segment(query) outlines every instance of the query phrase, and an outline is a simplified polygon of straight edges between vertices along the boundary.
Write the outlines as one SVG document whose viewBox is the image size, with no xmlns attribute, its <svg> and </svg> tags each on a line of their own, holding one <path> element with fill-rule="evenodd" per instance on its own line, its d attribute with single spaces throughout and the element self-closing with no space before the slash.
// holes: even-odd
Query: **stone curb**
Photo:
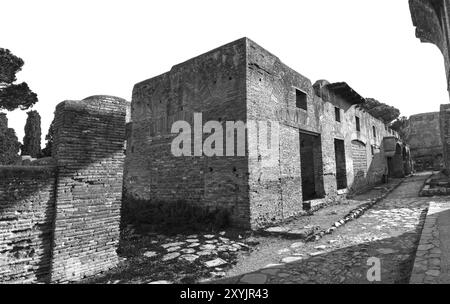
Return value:
<svg viewBox="0 0 450 304">
<path fill-rule="evenodd" d="M 424 223 L 418 247 L 416 253 L 413 268 L 409 282 L 410 284 L 441 283 L 439 279 L 441 272 L 441 255 L 439 233 L 439 228 L 437 224 L 438 215 L 442 212 L 450 209 L 450 205 L 447 203 L 440 203 L 430 202 Z"/>
<path fill-rule="evenodd" d="M 370 202 L 359 205 L 359 206 L 351 211 L 339 221 L 335 222 L 330 228 L 322 230 L 319 232 L 312 235 L 305 239 L 305 242 L 317 241 L 321 239 L 325 235 L 331 234 L 338 228 L 353 220 L 358 218 L 363 215 L 366 211 L 379 202 L 385 198 L 404 182 L 405 179 L 403 179 L 391 188 L 386 192 L 379 196 L 375 198 L 370 200 Z"/>
</svg>

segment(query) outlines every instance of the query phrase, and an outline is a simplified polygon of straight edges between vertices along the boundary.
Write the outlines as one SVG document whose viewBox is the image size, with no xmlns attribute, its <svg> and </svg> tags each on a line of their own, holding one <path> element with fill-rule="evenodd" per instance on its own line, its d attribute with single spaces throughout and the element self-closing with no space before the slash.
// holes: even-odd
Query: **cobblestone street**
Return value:
<svg viewBox="0 0 450 304">
<path fill-rule="evenodd" d="M 216 282 L 219 283 L 370 283 L 367 278 L 367 273 L 372 264 L 368 265 L 369 258 L 374 257 L 379 259 L 381 263 L 381 283 L 408 283 L 412 268 L 426 212 L 430 201 L 437 202 L 446 200 L 448 198 L 428 198 L 418 197 L 418 193 L 428 175 L 424 174 L 406 178 L 402 184 L 384 199 L 375 205 L 359 218 L 350 222 L 336 230 L 333 234 L 326 236 L 318 242 L 304 243 L 293 240 L 285 244 L 286 248 L 278 249 L 278 260 L 276 254 L 272 263 L 255 272 L 249 271 Z M 235 268 L 247 269 L 245 260 Z"/>
</svg>

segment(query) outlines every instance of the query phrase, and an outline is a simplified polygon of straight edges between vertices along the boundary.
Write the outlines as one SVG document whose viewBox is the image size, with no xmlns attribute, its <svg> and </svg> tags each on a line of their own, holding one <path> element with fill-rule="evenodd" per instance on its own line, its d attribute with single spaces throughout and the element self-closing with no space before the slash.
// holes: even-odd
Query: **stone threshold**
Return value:
<svg viewBox="0 0 450 304">
<path fill-rule="evenodd" d="M 311 242 L 320 240 L 323 236 L 332 234 L 336 229 L 355 219 L 359 218 L 361 216 L 369 209 L 378 202 L 382 200 L 399 186 L 403 183 L 404 179 L 403 179 L 397 183 L 390 188 L 384 193 L 370 200 L 369 202 L 363 203 L 351 211 L 340 220 L 331 225 L 328 229 L 316 230 L 316 228 L 306 226 L 302 229 L 291 229 L 287 227 L 280 226 L 272 227 L 260 231 L 264 234 L 268 234 L 274 236 L 278 236 L 284 238 L 295 239 L 299 239 L 305 242 Z"/>
<path fill-rule="evenodd" d="M 430 202 L 416 254 L 414 264 L 409 283 L 412 284 L 450 284 L 449 264 L 450 244 L 450 202 Z"/>
</svg>

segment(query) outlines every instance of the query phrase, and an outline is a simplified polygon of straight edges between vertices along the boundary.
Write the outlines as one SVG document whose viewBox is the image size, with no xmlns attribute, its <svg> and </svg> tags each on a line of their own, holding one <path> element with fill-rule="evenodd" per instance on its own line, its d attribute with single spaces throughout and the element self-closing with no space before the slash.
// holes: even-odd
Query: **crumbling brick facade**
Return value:
<svg viewBox="0 0 450 304">
<path fill-rule="evenodd" d="M 336 174 L 339 170 L 340 190 L 347 188 L 358 191 L 372 184 L 381 182 L 389 171 L 383 147 L 383 137 L 397 135 L 380 121 L 357 107 L 364 99 L 345 83 L 330 84 L 326 81 L 320 81 L 313 85 L 310 80 L 282 63 L 278 58 L 249 39 L 243 38 L 173 67 L 170 72 L 136 84 L 133 91 L 130 132 L 128 138 L 125 177 L 126 203 L 131 205 L 134 200 L 145 201 L 150 205 L 156 201 L 172 202 L 180 200 L 210 208 L 225 208 L 229 210 L 234 225 L 255 229 L 275 223 L 300 213 L 303 209 L 305 199 L 332 198 L 338 194 Z M 171 142 L 179 134 L 171 132 L 171 125 L 178 120 L 186 120 L 192 125 L 194 113 L 202 113 L 203 123 L 213 120 L 221 122 L 224 129 L 227 121 L 247 123 L 245 156 L 212 156 L 199 155 L 175 157 L 171 152 Z M 267 134 L 272 132 L 272 123 L 279 124 L 279 137 L 275 149 L 267 149 L 272 143 Z M 224 138 L 223 145 L 225 151 L 227 142 Z M 263 133 L 264 127 L 271 130 Z"/>
<path fill-rule="evenodd" d="M 54 159 L 47 166 L 13 167 L 0 167 L 0 282 L 50 282 L 55 283 L 75 281 L 107 270 L 117 265 L 118 259 L 116 251 L 118 247 L 123 175 L 126 110 L 127 103 L 123 99 L 107 96 L 93 96 L 80 101 L 64 101 L 57 106 L 55 114 L 55 131 L 52 155 Z"/>
</svg>

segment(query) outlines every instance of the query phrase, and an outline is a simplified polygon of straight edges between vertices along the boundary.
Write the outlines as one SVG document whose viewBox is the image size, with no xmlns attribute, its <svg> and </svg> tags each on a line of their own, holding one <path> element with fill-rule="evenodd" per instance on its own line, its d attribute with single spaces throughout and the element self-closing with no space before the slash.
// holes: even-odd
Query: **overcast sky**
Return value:
<svg viewBox="0 0 450 304">
<path fill-rule="evenodd" d="M 284 63 L 313 81 L 326 78 L 329 82 L 345 81 L 363 97 L 372 97 L 396 107 L 406 116 L 418 113 L 439 111 L 439 105 L 448 102 L 443 57 L 435 45 L 421 43 L 415 36 L 407 0 L 319 0 L 271 1 L 229 0 L 225 1 L 199 0 L 180 1 L 168 0 L 155 1 L 45 0 L 34 1 L 0 0 L 2 15 L 0 19 L 0 47 L 7 48 L 26 62 L 18 77 L 18 81 L 26 81 L 39 96 L 39 102 L 34 108 L 42 115 L 42 132 L 44 138 L 52 119 L 55 106 L 63 100 L 78 100 L 93 95 L 101 94 L 114 95 L 130 100 L 133 84 L 168 71 L 174 65 L 239 38 L 246 36 L 279 57 Z M 14 128 L 22 142 L 26 114 L 23 110 L 8 113 L 10 127 Z"/>
</svg>

